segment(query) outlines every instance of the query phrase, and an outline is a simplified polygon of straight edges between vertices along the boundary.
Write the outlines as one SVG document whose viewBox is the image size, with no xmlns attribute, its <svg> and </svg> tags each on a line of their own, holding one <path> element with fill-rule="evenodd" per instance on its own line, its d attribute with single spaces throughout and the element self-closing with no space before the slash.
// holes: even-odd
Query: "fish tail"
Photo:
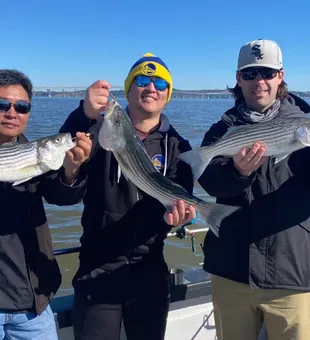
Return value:
<svg viewBox="0 0 310 340">
<path fill-rule="evenodd" d="M 195 180 L 199 179 L 210 162 L 214 156 L 210 152 L 206 152 L 206 147 L 198 149 L 191 150 L 180 154 L 179 153 L 179 158 L 186 163 L 190 165 L 192 170 L 193 176 Z"/>
<path fill-rule="evenodd" d="M 226 205 L 222 204 L 214 203 L 204 203 L 202 206 L 197 209 L 201 215 L 205 218 L 207 224 L 216 236 L 219 236 L 219 231 L 221 223 L 226 217 L 230 215 L 236 211 L 240 209 L 240 207 Z"/>
</svg>

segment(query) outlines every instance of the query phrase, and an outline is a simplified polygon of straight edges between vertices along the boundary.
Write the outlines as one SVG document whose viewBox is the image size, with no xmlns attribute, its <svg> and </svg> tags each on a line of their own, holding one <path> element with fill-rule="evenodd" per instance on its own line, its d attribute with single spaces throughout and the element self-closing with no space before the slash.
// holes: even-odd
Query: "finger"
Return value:
<svg viewBox="0 0 310 340">
<path fill-rule="evenodd" d="M 185 204 L 183 200 L 181 200 L 177 202 L 177 207 L 179 218 L 179 222 L 183 221 L 185 219 L 186 215 L 186 213 Z"/>
<path fill-rule="evenodd" d="M 177 226 L 179 223 L 179 215 L 178 211 L 177 204 L 175 203 L 172 208 L 173 221 L 173 225 Z"/>
<path fill-rule="evenodd" d="M 81 148 L 76 146 L 75 148 L 74 146 L 74 148 L 70 150 L 73 155 L 73 158 L 70 158 L 75 161 L 80 161 L 84 160 L 85 156 L 84 150 Z"/>
<path fill-rule="evenodd" d="M 238 163 L 243 159 L 247 152 L 247 148 L 244 148 L 238 152 L 233 158 L 234 162 Z"/>
<path fill-rule="evenodd" d="M 79 133 L 79 131 L 76 135 L 77 139 L 77 145 L 78 143 L 90 145 L 92 144 L 92 142 L 90 138 L 90 134 L 88 133 L 89 134 L 83 133 Z"/>
<path fill-rule="evenodd" d="M 90 152 L 92 147 L 92 141 L 89 141 L 79 140 L 76 146 L 77 146 L 84 150 L 84 152 Z"/>
<path fill-rule="evenodd" d="M 108 90 L 103 88 L 98 88 L 100 89 L 94 89 L 92 94 L 93 98 L 95 98 L 97 103 L 101 103 L 104 104 L 104 103 L 109 97 L 109 92 Z"/>
<path fill-rule="evenodd" d="M 95 89 L 100 88 L 104 88 L 109 89 L 111 87 L 109 83 L 107 81 L 103 80 L 97 80 L 97 81 L 93 83 L 90 87 L 91 88 Z"/>
<path fill-rule="evenodd" d="M 248 163 L 248 167 L 251 168 L 252 166 L 254 171 L 254 168 L 258 166 L 261 160 L 264 155 L 266 150 L 265 149 L 264 147 L 260 147 L 258 151 L 256 153 L 252 160 Z"/>
<path fill-rule="evenodd" d="M 70 150 L 66 152 L 66 158 L 72 160 L 74 159 L 74 155 L 73 154 Z"/>
<path fill-rule="evenodd" d="M 188 218 L 189 216 L 189 221 L 194 220 L 192 219 L 196 218 L 196 210 L 194 206 L 190 205 L 188 208 L 189 212 Z"/>
<path fill-rule="evenodd" d="M 83 141 L 79 141 L 77 145 L 77 147 L 81 149 L 83 151 L 84 157 L 88 157 L 91 151 L 91 144 L 88 143 Z"/>
<path fill-rule="evenodd" d="M 169 225 L 173 224 L 172 223 L 173 218 L 172 214 L 167 211 L 166 211 L 163 216 L 165 222 Z"/>
<path fill-rule="evenodd" d="M 168 223 L 169 225 L 173 225 L 174 220 L 173 219 L 174 217 L 172 213 L 168 213 Z"/>
<path fill-rule="evenodd" d="M 193 206 L 189 206 L 187 210 L 186 216 L 185 218 L 182 222 L 183 226 L 185 224 L 191 223 L 189 222 L 194 219 L 196 216 L 196 211 L 194 207 Z"/>
<path fill-rule="evenodd" d="M 254 143 L 254 144 L 250 150 L 247 153 L 241 161 L 240 163 L 242 163 L 246 166 L 247 166 L 249 162 L 253 159 L 257 152 L 260 148 L 261 147 L 259 143 Z"/>
<path fill-rule="evenodd" d="M 258 169 L 264 162 L 265 162 L 267 157 L 263 156 L 259 162 L 257 166 Z"/>
</svg>

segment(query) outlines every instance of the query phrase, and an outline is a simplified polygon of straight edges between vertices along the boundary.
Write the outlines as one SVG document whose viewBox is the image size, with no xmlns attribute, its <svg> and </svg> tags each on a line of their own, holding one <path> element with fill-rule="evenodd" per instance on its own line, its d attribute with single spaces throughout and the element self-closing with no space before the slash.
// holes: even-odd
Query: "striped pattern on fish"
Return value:
<svg viewBox="0 0 310 340">
<path fill-rule="evenodd" d="M 293 152 L 310 145 L 310 118 L 285 118 L 279 118 L 266 122 L 249 125 L 238 126 L 229 128 L 226 134 L 214 143 L 210 145 L 193 150 L 180 154 L 179 158 L 186 162 L 192 167 L 192 171 L 195 179 L 199 178 L 211 160 L 217 156 L 228 156 L 232 157 L 244 148 L 251 148 L 256 141 L 266 148 L 265 156 L 270 156 L 275 157 L 275 163 L 277 163 Z"/>
<path fill-rule="evenodd" d="M 32 178 L 48 172 L 50 170 L 57 170 L 62 166 L 65 155 L 65 152 L 72 148 L 77 143 L 72 141 L 71 134 L 59 134 L 44 138 L 35 141 L 23 143 L 10 143 L 0 145 L 0 182 L 14 182 L 13 186 L 22 183 Z"/>
<path fill-rule="evenodd" d="M 235 207 L 206 202 L 188 193 L 184 188 L 163 175 L 154 167 L 152 162 L 134 128 L 128 116 L 118 103 L 111 101 L 107 106 L 104 117 L 104 121 L 99 133 L 99 142 L 102 147 L 107 150 L 112 151 L 125 177 L 135 184 L 138 188 L 159 201 L 170 211 L 174 202 L 178 200 L 184 200 L 186 205 L 194 205 L 199 213 L 204 217 L 211 230 L 218 236 L 220 224 L 223 218 L 229 215 L 238 209 Z"/>
</svg>

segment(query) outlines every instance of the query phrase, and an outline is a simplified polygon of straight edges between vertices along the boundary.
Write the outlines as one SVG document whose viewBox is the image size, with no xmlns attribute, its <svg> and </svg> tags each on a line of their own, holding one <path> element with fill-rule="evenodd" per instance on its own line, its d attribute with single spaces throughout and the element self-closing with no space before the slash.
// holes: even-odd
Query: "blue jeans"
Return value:
<svg viewBox="0 0 310 340">
<path fill-rule="evenodd" d="M 57 340 L 58 338 L 53 313 L 49 305 L 39 316 L 35 312 L 24 313 L 0 313 L 0 340 Z"/>
</svg>

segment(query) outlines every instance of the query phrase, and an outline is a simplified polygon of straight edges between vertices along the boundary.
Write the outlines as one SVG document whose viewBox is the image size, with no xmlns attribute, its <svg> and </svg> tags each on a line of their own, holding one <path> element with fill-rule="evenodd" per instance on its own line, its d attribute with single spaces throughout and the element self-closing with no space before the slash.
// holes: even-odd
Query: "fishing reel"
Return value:
<svg viewBox="0 0 310 340">
<path fill-rule="evenodd" d="M 201 243 L 199 244 L 202 251 L 199 254 L 197 251 L 196 246 L 196 240 L 193 233 L 187 228 L 187 226 L 192 224 L 193 222 L 194 221 L 190 221 L 190 222 L 178 228 L 175 233 L 175 236 L 180 239 L 183 240 L 187 238 L 189 235 L 191 238 L 191 245 L 192 251 L 195 256 L 203 256 L 203 246 Z"/>
<path fill-rule="evenodd" d="M 187 225 L 184 225 L 177 229 L 175 233 L 176 234 L 175 236 L 180 239 L 186 239 L 189 233 L 189 230 L 185 227 L 189 224 L 185 224 Z"/>
</svg>

